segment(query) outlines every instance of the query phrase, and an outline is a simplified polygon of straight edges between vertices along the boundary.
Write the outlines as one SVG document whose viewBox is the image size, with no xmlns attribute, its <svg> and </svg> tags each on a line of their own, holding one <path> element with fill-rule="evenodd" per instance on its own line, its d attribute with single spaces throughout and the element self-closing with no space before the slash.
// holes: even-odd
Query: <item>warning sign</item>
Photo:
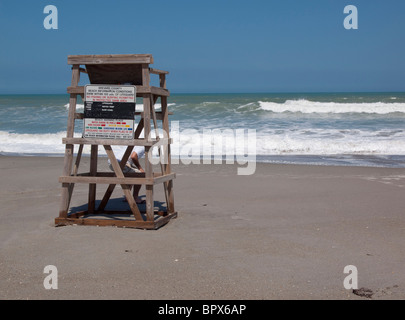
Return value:
<svg viewBox="0 0 405 320">
<path fill-rule="evenodd" d="M 134 122 L 135 110 L 136 86 L 98 85 L 87 85 L 85 88 L 84 115 L 84 128 L 83 137 L 90 138 L 132 139 L 134 135 Z"/>
</svg>

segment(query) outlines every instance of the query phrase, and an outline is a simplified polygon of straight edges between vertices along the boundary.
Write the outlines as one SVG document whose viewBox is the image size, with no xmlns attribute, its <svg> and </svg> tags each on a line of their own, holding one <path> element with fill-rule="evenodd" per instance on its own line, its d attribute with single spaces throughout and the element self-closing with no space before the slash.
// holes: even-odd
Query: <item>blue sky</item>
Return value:
<svg viewBox="0 0 405 320">
<path fill-rule="evenodd" d="M 152 0 L 148 1 L 60 0 L 0 0 L 0 93 L 65 93 L 71 76 L 66 56 L 73 54 L 108 54 L 153 53 L 156 68 L 170 71 L 168 86 L 172 93 L 253 92 L 312 92 L 373 91 L 405 91 L 405 0 L 244 0 Z M 346 30 L 343 26 L 344 15 L 343 10 L 346 5 L 355 5 L 358 10 L 359 30 Z M 54 4 L 58 10 L 58 30 L 46 30 L 42 24 L 46 16 L 43 12 L 45 5 Z"/>
</svg>

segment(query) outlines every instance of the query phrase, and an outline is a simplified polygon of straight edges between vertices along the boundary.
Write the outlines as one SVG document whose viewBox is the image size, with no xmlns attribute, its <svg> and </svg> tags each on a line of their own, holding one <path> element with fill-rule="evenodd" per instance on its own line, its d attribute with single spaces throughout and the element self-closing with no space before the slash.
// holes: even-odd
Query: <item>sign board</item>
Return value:
<svg viewBox="0 0 405 320">
<path fill-rule="evenodd" d="M 136 87 L 132 85 L 85 85 L 84 108 L 84 123 L 83 138 L 133 139 L 134 135 L 134 122 L 136 94 Z"/>
</svg>

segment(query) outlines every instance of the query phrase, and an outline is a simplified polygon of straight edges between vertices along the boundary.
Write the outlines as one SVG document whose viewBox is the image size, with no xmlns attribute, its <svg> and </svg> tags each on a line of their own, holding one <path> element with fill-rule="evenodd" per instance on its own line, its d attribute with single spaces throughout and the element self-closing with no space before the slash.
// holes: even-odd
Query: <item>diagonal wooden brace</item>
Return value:
<svg viewBox="0 0 405 320">
<path fill-rule="evenodd" d="M 130 186 L 125 184 L 121 184 L 121 186 L 125 195 L 131 210 L 136 220 L 143 220 L 142 216 L 131 192 Z M 118 178 L 125 178 L 122 170 L 114 154 L 110 145 L 104 145 L 104 148 L 107 154 L 115 173 Z"/>
</svg>

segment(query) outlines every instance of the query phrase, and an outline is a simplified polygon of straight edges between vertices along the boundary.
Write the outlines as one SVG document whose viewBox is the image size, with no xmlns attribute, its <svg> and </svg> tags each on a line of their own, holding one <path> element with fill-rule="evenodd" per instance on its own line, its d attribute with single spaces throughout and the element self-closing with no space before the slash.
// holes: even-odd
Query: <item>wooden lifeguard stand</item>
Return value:
<svg viewBox="0 0 405 320">
<path fill-rule="evenodd" d="M 128 55 L 80 55 L 68 56 L 68 64 L 72 66 L 72 75 L 71 86 L 66 89 L 70 96 L 67 129 L 67 136 L 62 141 L 65 145 L 65 152 L 63 173 L 59 180 L 62 185 L 62 190 L 59 217 L 54 220 L 57 226 L 72 224 L 127 227 L 147 229 L 156 229 L 167 223 L 171 219 L 177 217 L 177 213 L 174 208 L 173 181 L 175 174 L 171 172 L 170 147 L 172 140 L 169 136 L 169 128 L 167 98 L 170 94 L 166 87 L 166 76 L 169 72 L 150 68 L 149 65 L 154 62 L 151 54 L 132 54 Z M 127 83 L 136 86 L 136 97 L 143 97 L 144 112 L 135 112 L 140 120 L 135 127 L 133 139 L 109 139 L 74 137 L 75 120 L 84 119 L 84 114 L 76 112 L 77 96 L 84 97 L 85 87 L 79 85 L 80 73 L 87 73 L 91 84 L 117 85 Z M 128 173 L 124 174 L 122 170 L 134 147 L 139 145 L 145 147 L 145 173 Z M 73 190 L 76 183 L 89 184 L 88 203 L 87 210 L 83 211 L 70 213 L 69 211 Z M 126 211 L 104 210 L 117 184 L 121 185 L 130 209 Z M 140 211 L 131 192 L 130 185 L 145 185 L 146 193 L 146 210 Z M 166 201 L 166 211 L 156 211 L 154 207 L 153 189 L 156 184 L 163 184 Z M 98 172 L 98 146 L 103 146 L 115 172 Z M 90 164 L 89 172 L 82 173 L 78 171 L 84 145 L 91 145 Z M 152 147 L 158 147 L 159 155 L 164 154 L 165 160 L 160 162 L 160 172 L 153 172 L 153 166 L 150 160 Z M 122 162 L 118 163 L 111 146 L 127 146 Z M 96 208 L 96 186 L 101 184 L 108 185 L 101 201 Z M 160 87 L 151 86 L 151 74 L 159 74 Z M 155 111 L 155 103 L 159 97 L 161 104 L 161 111 Z M 159 120 L 163 130 L 167 135 L 159 138 Z M 74 145 L 79 145 L 75 161 L 73 165 Z M 155 138 L 151 138 L 151 120 L 155 131 Z M 145 138 L 139 138 L 143 130 Z M 109 216 L 108 220 L 99 216 Z M 122 215 L 129 215 L 123 220 Z"/>
</svg>

